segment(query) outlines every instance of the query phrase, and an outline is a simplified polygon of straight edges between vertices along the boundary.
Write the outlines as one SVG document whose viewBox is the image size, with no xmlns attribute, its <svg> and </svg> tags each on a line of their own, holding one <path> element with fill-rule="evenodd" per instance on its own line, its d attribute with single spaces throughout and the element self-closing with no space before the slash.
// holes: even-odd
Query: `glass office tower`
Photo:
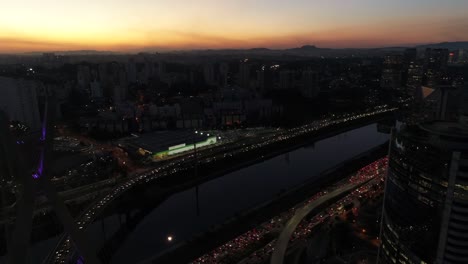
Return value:
<svg viewBox="0 0 468 264">
<path fill-rule="evenodd" d="M 384 202 L 384 214 L 382 226 L 382 243 L 379 254 L 379 263 L 468 263 L 468 119 L 464 115 L 458 123 L 452 122 L 434 122 L 412 127 L 406 127 L 393 134 L 390 150 L 389 167 Z"/>
</svg>

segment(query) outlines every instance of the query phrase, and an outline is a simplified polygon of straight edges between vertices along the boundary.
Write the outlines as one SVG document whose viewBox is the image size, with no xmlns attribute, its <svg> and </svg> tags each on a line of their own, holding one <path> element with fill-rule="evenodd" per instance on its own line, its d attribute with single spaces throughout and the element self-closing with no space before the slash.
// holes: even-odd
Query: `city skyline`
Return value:
<svg viewBox="0 0 468 264">
<path fill-rule="evenodd" d="M 467 0 L 414 0 L 410 1 L 356 0 L 170 0 L 42 0 L 18 0 L 0 5 L 0 231 L 0 264 L 126 264 L 131 263 L 192 264 L 279 264 L 344 263 L 415 264 L 468 263 L 468 161 L 468 33 Z"/>
<path fill-rule="evenodd" d="M 83 1 L 65 2 L 50 0 L 38 2 L 27 0 L 4 3 L 0 15 L 0 53 L 17 53 L 37 51 L 78 50 L 86 49 L 128 52 L 204 49 L 243 48 L 265 47 L 270 48 L 288 48 L 310 44 L 330 48 L 364 48 L 394 46 L 407 46 L 448 41 L 461 41 L 468 40 L 468 32 L 462 29 L 468 28 L 468 17 L 463 13 L 468 7 L 468 2 L 454 0 L 441 2 L 433 0 L 427 1 L 420 0 L 405 2 L 401 0 L 389 2 L 364 0 L 354 1 L 313 1 L 296 0 L 287 2 L 262 0 L 258 1 L 220 1 L 206 0 L 199 2 L 179 0 L 167 2 L 140 0 L 130 2 L 122 0 L 116 1 L 105 0 L 92 2 Z"/>
</svg>

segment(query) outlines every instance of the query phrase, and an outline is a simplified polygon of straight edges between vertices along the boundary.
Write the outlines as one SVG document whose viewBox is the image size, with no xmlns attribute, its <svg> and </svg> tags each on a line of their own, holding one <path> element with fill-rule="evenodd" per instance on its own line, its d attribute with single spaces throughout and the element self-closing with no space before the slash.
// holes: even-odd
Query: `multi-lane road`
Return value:
<svg viewBox="0 0 468 264">
<path fill-rule="evenodd" d="M 303 219 L 313 211 L 322 205 L 330 201 L 336 200 L 338 198 L 343 196 L 352 191 L 365 184 L 366 183 L 356 184 L 351 183 L 341 187 L 321 197 L 313 202 L 309 204 L 297 211 L 293 217 L 288 221 L 280 235 L 276 243 L 271 259 L 271 264 L 283 264 L 288 245 L 294 232 Z"/>
<path fill-rule="evenodd" d="M 379 107 L 363 113 L 356 113 L 340 116 L 332 116 L 306 125 L 290 129 L 283 129 L 269 135 L 265 135 L 261 137 L 256 137 L 248 138 L 242 141 L 226 144 L 209 149 L 201 150 L 195 155 L 191 154 L 174 159 L 158 167 L 131 177 L 126 181 L 119 184 L 101 198 L 96 201 L 81 214 L 76 220 L 80 229 L 84 229 L 115 199 L 120 196 L 128 190 L 138 185 L 147 183 L 158 179 L 167 178 L 173 175 L 189 168 L 193 165 L 195 161 L 200 164 L 207 164 L 216 161 L 235 156 L 242 155 L 248 152 L 255 151 L 274 144 L 287 141 L 314 132 L 318 132 L 323 129 L 336 125 L 344 125 L 351 122 L 395 111 L 396 108 Z M 57 246 L 43 263 L 67 263 L 75 252 L 71 240 L 67 234 L 63 234 Z"/>
<path fill-rule="evenodd" d="M 221 245 L 191 262 L 193 264 L 235 262 L 241 264 L 253 264 L 264 263 L 271 260 L 271 256 L 274 251 L 278 250 L 277 243 L 282 243 L 282 251 L 287 246 L 288 250 L 296 245 L 297 242 L 310 236 L 315 228 L 335 216 L 344 213 L 345 205 L 355 201 L 362 197 L 375 197 L 379 195 L 383 189 L 383 178 L 386 172 L 388 162 L 388 158 L 384 157 L 360 169 L 349 177 L 327 186 L 323 186 L 322 191 L 315 193 L 312 197 L 277 215 L 256 226 L 250 230 Z M 339 192 L 343 190 L 342 194 L 329 199 L 323 198 L 331 193 Z M 288 234 L 281 237 L 280 242 L 275 237 L 280 237 L 283 229 Z M 349 191 L 346 191 L 349 186 L 356 186 Z M 313 217 L 307 221 L 306 215 Z M 320 202 L 325 199 L 325 203 Z"/>
</svg>

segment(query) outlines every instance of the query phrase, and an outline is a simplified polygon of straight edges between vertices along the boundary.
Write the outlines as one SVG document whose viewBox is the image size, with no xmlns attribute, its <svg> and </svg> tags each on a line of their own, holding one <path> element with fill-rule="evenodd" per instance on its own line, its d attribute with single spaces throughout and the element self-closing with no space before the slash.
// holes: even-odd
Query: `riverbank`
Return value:
<svg viewBox="0 0 468 264">
<path fill-rule="evenodd" d="M 169 177 L 164 177 L 151 182 L 134 187 L 127 191 L 135 200 L 161 200 L 165 197 L 169 197 L 172 194 L 186 190 L 223 176 L 229 173 L 237 171 L 255 164 L 257 164 L 308 145 L 312 145 L 316 142 L 359 128 L 384 120 L 391 119 L 390 113 L 385 113 L 380 115 L 354 120 L 351 124 L 341 125 L 335 125 L 312 132 L 299 138 L 295 138 L 286 142 L 282 142 L 269 146 L 248 152 L 246 154 L 223 158 L 223 159 L 205 163 L 199 162 L 196 170 L 194 166 L 195 161 L 186 161 L 190 165 Z M 155 188 L 154 186 L 158 187 L 157 194 L 153 192 L 150 197 L 143 199 L 137 198 L 143 195 L 148 188 Z M 204 157 L 199 157 L 200 161 L 209 154 Z"/>
<path fill-rule="evenodd" d="M 197 173 L 189 173 L 196 171 L 193 166 L 181 173 L 157 180 L 159 185 L 166 186 L 180 185 L 179 191 L 224 175 L 229 173 L 272 158 L 314 143 L 321 140 L 335 136 L 342 133 L 374 123 L 392 118 L 393 113 L 390 112 L 355 120 L 346 123 L 332 125 L 309 133 L 263 147 L 257 150 L 249 151 L 242 155 L 238 155 L 218 161 L 205 163 L 199 162 L 198 164 Z"/>
<path fill-rule="evenodd" d="M 149 256 L 158 250 L 165 250 L 169 245 L 165 241 L 168 230 L 175 230 L 179 241 L 191 238 L 195 234 L 209 229 L 211 225 L 216 225 L 223 222 L 237 212 L 240 212 L 274 197 L 280 192 L 304 181 L 310 177 L 316 177 L 321 172 L 349 158 L 382 142 L 382 136 L 373 137 L 375 144 L 354 144 L 342 147 L 340 141 L 351 143 L 358 139 L 337 138 L 332 141 L 323 140 L 332 143 L 326 150 L 322 145 L 317 145 L 320 152 L 329 158 L 308 169 L 304 168 L 294 172 L 290 177 L 286 177 L 289 172 L 284 171 L 278 175 L 275 170 L 245 177 L 237 172 L 240 168 L 256 163 L 254 167 L 263 167 L 273 161 L 273 169 L 278 159 L 273 157 L 316 141 L 320 138 L 330 137 L 330 133 L 337 134 L 389 117 L 392 113 L 388 111 L 384 113 L 369 113 L 336 120 L 327 120 L 295 129 L 281 132 L 271 137 L 257 138 L 237 144 L 226 150 L 213 153 L 207 152 L 199 154 L 199 159 L 190 160 L 186 159 L 162 169 L 154 170 L 149 174 L 141 175 L 116 189 L 113 193 L 105 197 L 89 214 L 94 216 L 82 224 L 88 229 L 88 223 L 102 217 L 103 210 L 109 206 L 113 207 L 121 201 L 127 200 L 128 210 L 145 210 L 147 215 L 138 216 L 141 222 L 136 230 L 128 230 L 124 223 L 120 224 L 122 229 L 127 229 L 127 235 L 132 234 L 132 239 L 127 239 L 125 235 L 116 237 L 110 251 L 105 253 L 107 261 L 116 249 L 116 262 L 119 258 L 124 263 L 132 262 L 133 255 L 141 257 Z M 161 191 L 174 188 L 180 190 L 185 186 L 196 185 L 201 182 L 204 190 L 214 183 L 217 187 L 207 194 L 215 194 L 208 203 L 214 206 L 210 211 L 215 215 L 190 216 L 193 212 L 191 206 L 195 200 L 186 197 L 187 192 L 171 195 L 167 201 L 178 201 L 178 205 L 172 209 L 167 208 L 167 202 L 163 201 L 161 206 L 148 206 Z M 314 155 L 313 147 L 294 151 Z M 150 240 L 153 245 L 146 247 L 134 246 L 148 244 Z M 304 155 L 301 161 L 307 167 L 307 162 Z M 242 195 L 248 189 L 252 195 Z M 287 166 L 287 161 L 281 165 L 284 170 Z M 227 176 L 223 176 L 230 171 L 236 171 Z M 228 209 L 224 207 L 235 200 Z M 92 230 L 96 230 L 96 224 L 92 224 Z M 227 182 L 238 183 L 235 187 Z M 199 165 L 197 174 L 195 168 L 195 164 Z M 122 214 L 128 214 L 123 207 Z M 369 135 L 374 135 L 366 127 Z M 317 156 L 316 159 L 321 160 L 323 156 Z M 277 174 L 276 178 L 271 178 L 273 174 Z M 120 249 L 119 243 L 124 243 Z M 173 219 L 169 223 L 166 219 Z M 338 150 L 337 154 L 332 150 Z M 108 239 L 104 236 L 104 242 Z"/>
<path fill-rule="evenodd" d="M 207 232 L 198 235 L 157 256 L 142 263 L 186 263 L 191 261 L 215 247 L 227 242 L 250 229 L 295 205 L 310 196 L 319 191 L 323 187 L 341 180 L 366 165 L 385 156 L 387 152 L 388 143 L 385 143 L 377 147 L 361 154 L 341 164 L 319 174 L 319 176 L 287 191 L 274 199 L 242 213 L 226 221 L 223 225 L 214 227 Z"/>
</svg>

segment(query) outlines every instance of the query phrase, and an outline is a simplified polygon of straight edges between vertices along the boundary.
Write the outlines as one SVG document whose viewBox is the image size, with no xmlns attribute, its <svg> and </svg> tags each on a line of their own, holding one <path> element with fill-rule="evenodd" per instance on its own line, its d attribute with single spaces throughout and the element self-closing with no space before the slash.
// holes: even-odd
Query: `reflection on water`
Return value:
<svg viewBox="0 0 468 264">
<path fill-rule="evenodd" d="M 113 250 L 104 250 L 104 254 L 112 254 L 116 248 L 117 252 L 113 255 L 111 263 L 120 264 L 136 263 L 158 254 L 176 244 L 192 237 L 222 223 L 236 214 L 258 205 L 269 200 L 279 193 L 316 176 L 321 172 L 385 142 L 390 135 L 380 132 L 386 132 L 385 126 L 379 126 L 379 133 L 376 124 L 360 128 L 308 145 L 304 147 L 228 174 L 190 189 L 176 193 L 161 202 L 153 201 L 157 206 L 153 208 L 147 208 L 140 206 L 144 201 L 139 202 L 131 197 L 126 197 L 134 203 L 134 209 L 119 214 L 115 212 L 109 216 L 95 222 L 86 231 L 101 248 L 111 238 L 115 238 L 118 231 L 123 234 L 124 242 Z M 30 264 L 41 264 L 42 260 L 53 248 L 59 237 L 54 237 L 33 245 L 30 250 Z M 0 258 L 0 263 L 4 262 L 5 258 Z M 156 191 L 150 187 L 148 191 Z M 114 208 L 119 208 L 118 203 Z"/>
<path fill-rule="evenodd" d="M 314 144 L 231 173 L 198 186 L 198 191 L 194 188 L 174 194 L 155 208 L 148 210 L 119 248 L 112 259 L 112 263 L 134 263 L 158 254 L 174 245 L 225 221 L 236 214 L 269 200 L 280 192 L 297 185 L 306 180 L 316 176 L 321 172 L 385 142 L 390 135 L 377 132 L 377 123 L 344 133 L 324 140 L 319 141 Z M 118 229 L 123 216 L 114 215 L 106 218 L 104 223 L 98 222 L 90 227 L 89 233 L 95 235 L 97 240 L 102 242 Z M 172 241 L 167 240 L 168 235 L 172 237 Z"/>
</svg>

